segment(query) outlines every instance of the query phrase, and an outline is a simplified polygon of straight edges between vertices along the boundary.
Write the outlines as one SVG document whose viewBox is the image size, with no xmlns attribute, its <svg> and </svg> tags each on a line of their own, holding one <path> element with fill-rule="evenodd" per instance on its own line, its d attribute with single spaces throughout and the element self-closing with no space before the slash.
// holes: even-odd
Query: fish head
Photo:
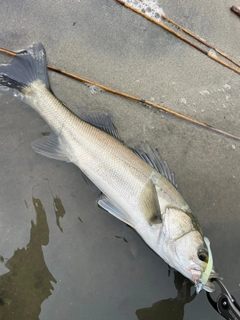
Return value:
<svg viewBox="0 0 240 320">
<path fill-rule="evenodd" d="M 165 248 L 164 249 L 167 263 L 182 274 L 189 279 L 195 284 L 197 293 L 198 293 L 203 289 L 209 292 L 215 291 L 215 286 L 210 280 L 214 278 L 219 278 L 219 276 L 213 265 L 213 260 L 208 239 L 203 237 L 202 231 L 196 219 L 192 214 L 176 208 L 169 208 L 166 212 L 166 216 L 164 217 L 163 234 L 165 235 L 164 244 Z"/>
<path fill-rule="evenodd" d="M 199 231 L 195 230 L 190 232 L 186 234 L 181 238 L 176 241 L 176 254 L 181 272 L 194 283 L 196 288 L 196 292 L 199 293 L 203 289 L 209 292 L 215 291 L 215 286 L 211 280 L 214 278 L 219 278 L 219 275 L 213 265 L 213 261 L 210 246 L 206 246 L 205 239 Z"/>
</svg>

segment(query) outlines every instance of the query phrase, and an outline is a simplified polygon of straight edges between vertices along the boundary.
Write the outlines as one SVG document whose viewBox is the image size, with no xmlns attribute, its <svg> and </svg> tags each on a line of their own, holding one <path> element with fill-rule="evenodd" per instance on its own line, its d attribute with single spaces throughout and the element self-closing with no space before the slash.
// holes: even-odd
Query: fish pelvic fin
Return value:
<svg viewBox="0 0 240 320">
<path fill-rule="evenodd" d="M 98 201 L 98 205 L 107 211 L 118 219 L 122 221 L 128 225 L 133 228 L 135 228 L 135 226 L 129 215 L 121 210 L 122 209 L 117 208 L 115 204 L 112 203 L 110 199 L 109 199 L 103 194 L 99 197 Z"/>
<path fill-rule="evenodd" d="M 31 143 L 31 147 L 35 150 L 35 152 L 40 154 L 46 157 L 62 161 L 70 162 L 70 160 L 65 149 L 64 148 L 61 144 L 58 138 L 55 134 L 51 133 L 50 135 L 40 138 L 36 140 Z"/>
<path fill-rule="evenodd" d="M 47 71 L 46 54 L 43 45 L 39 43 L 40 44 L 33 44 L 18 52 L 10 64 L 4 65 L 0 65 L 0 90 L 11 94 L 21 99 L 25 98 L 24 97 L 24 89 L 29 86 L 30 86 L 33 81 L 40 80 L 49 89 L 49 81 Z"/>
</svg>

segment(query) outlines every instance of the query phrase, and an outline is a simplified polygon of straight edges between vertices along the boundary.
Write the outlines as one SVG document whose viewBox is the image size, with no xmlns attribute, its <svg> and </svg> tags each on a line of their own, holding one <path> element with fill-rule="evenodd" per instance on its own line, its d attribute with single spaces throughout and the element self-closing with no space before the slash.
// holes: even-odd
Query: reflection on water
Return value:
<svg viewBox="0 0 240 320">
<path fill-rule="evenodd" d="M 60 224 L 60 218 L 63 218 L 66 212 L 61 200 L 59 196 L 58 195 L 54 196 L 50 186 L 50 183 L 48 179 L 46 178 L 43 180 L 47 181 L 49 189 L 51 193 L 53 200 L 53 205 L 55 213 L 56 219 L 56 223 L 61 232 L 63 232 L 63 230 Z M 46 134 L 44 133 L 41 134 L 43 135 L 48 135 L 50 134 L 46 132 Z"/>
<path fill-rule="evenodd" d="M 184 316 L 184 305 L 190 302 L 196 297 L 196 293 L 195 289 L 192 295 L 191 293 L 191 289 L 193 285 L 189 280 L 176 271 L 174 271 L 174 283 L 177 290 L 177 296 L 174 298 L 165 299 L 155 303 L 150 307 L 137 310 L 136 314 L 139 320 L 154 320 L 158 319 L 165 320 L 182 320 Z"/>
<path fill-rule="evenodd" d="M 60 218 L 63 218 L 66 212 L 61 200 L 59 196 L 56 195 L 55 197 L 53 196 L 54 209 L 56 217 L 56 222 L 58 227 L 61 231 L 62 233 L 63 231 L 63 230 L 61 226 L 60 225 Z"/>
<path fill-rule="evenodd" d="M 55 278 L 52 275 L 45 264 L 42 247 L 48 245 L 49 241 L 49 229 L 45 210 L 40 200 L 33 197 L 32 199 L 36 214 L 36 225 L 32 220 L 31 225 L 30 240 L 26 247 L 27 248 L 17 249 L 12 257 L 4 264 L 10 271 L 0 277 L 0 320 L 15 320 L 20 319 L 37 320 L 41 310 L 40 308 L 43 301 L 49 297 L 52 293 L 53 288 L 51 281 L 56 282 Z"/>
<path fill-rule="evenodd" d="M 124 241 L 124 242 L 128 243 L 128 240 L 124 237 L 119 236 L 115 235 L 115 237 L 119 239 L 123 239 Z"/>
</svg>

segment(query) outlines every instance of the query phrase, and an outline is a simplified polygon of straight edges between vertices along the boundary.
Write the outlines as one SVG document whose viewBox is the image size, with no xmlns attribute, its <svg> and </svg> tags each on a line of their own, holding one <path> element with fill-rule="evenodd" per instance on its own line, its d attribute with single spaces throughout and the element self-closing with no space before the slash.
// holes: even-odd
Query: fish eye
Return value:
<svg viewBox="0 0 240 320">
<path fill-rule="evenodd" d="M 202 249 L 201 248 L 198 252 L 198 257 L 201 261 L 206 262 L 208 262 L 208 252 L 206 250 Z"/>
</svg>

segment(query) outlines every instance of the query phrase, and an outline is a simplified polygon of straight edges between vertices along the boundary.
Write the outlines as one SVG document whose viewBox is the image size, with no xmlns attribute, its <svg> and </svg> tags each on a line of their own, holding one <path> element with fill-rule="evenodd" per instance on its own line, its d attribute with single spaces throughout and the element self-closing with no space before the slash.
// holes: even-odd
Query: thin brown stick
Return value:
<svg viewBox="0 0 240 320">
<path fill-rule="evenodd" d="M 237 66 L 240 67 L 240 63 L 239 63 L 230 57 L 229 56 L 218 49 L 201 38 L 196 35 L 187 29 L 183 27 L 174 21 L 170 19 L 170 18 L 163 14 L 162 17 L 164 19 L 170 23 L 174 25 L 185 33 L 192 37 L 193 38 L 206 46 L 211 49 L 215 50 L 217 53 Z"/>
<path fill-rule="evenodd" d="M 226 54 L 222 52 L 218 49 L 216 48 L 212 45 L 208 43 L 204 40 L 193 33 L 189 30 L 183 27 L 168 17 L 163 13 L 162 13 L 161 17 L 167 21 L 168 22 L 175 26 L 179 29 L 199 42 L 203 44 L 209 48 L 214 50 L 219 54 L 225 58 L 230 61 L 237 66 L 240 67 L 240 64 L 234 60 Z M 234 10 L 237 10 L 239 14 L 240 10 L 233 6 L 231 9 L 232 11 L 237 12 Z M 143 3 L 144 3 L 144 0 L 138 0 Z"/>
<path fill-rule="evenodd" d="M 13 57 L 16 56 L 16 53 L 9 50 L 3 49 L 5 48 L 0 48 L 0 52 L 8 55 Z"/>
<path fill-rule="evenodd" d="M 148 20 L 154 23 L 175 36 L 193 47 L 209 57 L 217 62 L 222 65 L 226 67 L 239 74 L 240 74 L 240 69 L 238 69 L 230 65 L 222 60 L 211 54 L 208 53 L 210 52 L 200 47 L 183 36 L 173 30 L 162 23 L 152 18 L 146 14 L 139 10 L 126 3 L 122 0 L 116 0 L 116 1 L 124 6 L 129 9 L 142 16 Z"/>
<path fill-rule="evenodd" d="M 236 69 L 236 68 L 230 65 L 219 58 L 214 54 L 214 52 L 209 51 L 207 55 L 212 59 L 226 67 L 234 71 L 234 72 L 238 72 L 236 73 L 240 74 L 240 69 Z"/>
<path fill-rule="evenodd" d="M 204 40 L 193 33 L 189 30 L 183 27 L 176 22 L 171 19 L 163 13 L 162 13 L 161 17 L 167 21 L 168 22 L 175 26 L 179 29 L 199 42 L 203 44 L 209 48 L 215 50 L 217 53 L 237 66 L 240 67 L 240 63 L 237 62 L 232 58 Z M 233 6 L 232 5 L 231 10 L 240 16 L 240 11 L 237 7 Z M 144 0 L 138 0 L 143 3 L 144 3 Z"/>
<path fill-rule="evenodd" d="M 168 27 L 162 23 L 156 20 L 145 14 L 141 11 L 135 8 L 121 0 L 115 0 L 119 3 L 135 12 L 140 15 L 152 22 L 163 28 L 165 30 L 174 35 L 183 41 L 189 44 L 206 55 L 208 54 L 208 52 L 200 47 L 193 43 L 189 40 L 184 37 Z"/>
<path fill-rule="evenodd" d="M 230 9 L 230 10 L 240 17 L 240 9 L 238 7 L 234 6 L 233 5 Z"/>
<path fill-rule="evenodd" d="M 147 100 L 136 97 L 110 88 L 81 77 L 68 72 L 53 66 L 48 65 L 47 68 L 52 71 L 56 72 L 73 79 L 78 81 L 92 85 L 100 88 L 105 91 L 118 95 L 125 98 L 130 99 L 135 101 L 155 108 L 177 117 L 184 120 L 195 124 L 226 136 L 240 141 L 240 137 L 237 136 L 227 132 L 220 129 L 215 128 L 212 126 L 206 123 L 199 121 L 187 116 L 175 111 Z M 0 48 L 0 53 L 3 53 L 12 56 L 16 56 L 16 53 L 7 50 L 2 48 Z"/>
</svg>

